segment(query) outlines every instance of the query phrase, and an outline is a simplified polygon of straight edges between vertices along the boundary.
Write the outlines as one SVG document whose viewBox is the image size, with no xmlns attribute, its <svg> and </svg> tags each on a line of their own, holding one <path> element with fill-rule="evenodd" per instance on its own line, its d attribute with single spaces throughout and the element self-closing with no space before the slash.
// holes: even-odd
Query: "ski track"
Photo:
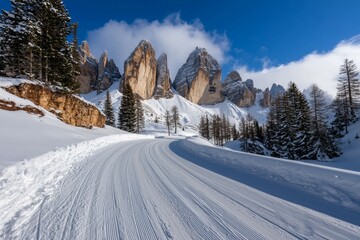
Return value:
<svg viewBox="0 0 360 240">
<path fill-rule="evenodd" d="M 39 208 L 29 222 L 17 229 L 19 233 L 13 236 L 4 236 L 8 239 L 359 239 L 360 227 L 334 218 L 272 196 L 210 171 L 183 159 L 169 149 L 169 144 L 178 140 L 164 139 L 156 139 L 116 143 L 96 153 L 77 165 L 76 169 L 68 175 L 54 195 L 44 199 Z"/>
</svg>

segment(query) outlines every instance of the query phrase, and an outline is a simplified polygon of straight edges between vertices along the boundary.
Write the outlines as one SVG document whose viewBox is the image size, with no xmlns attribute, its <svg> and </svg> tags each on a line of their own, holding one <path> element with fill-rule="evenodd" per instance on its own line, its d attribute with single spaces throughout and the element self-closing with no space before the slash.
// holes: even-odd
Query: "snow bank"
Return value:
<svg viewBox="0 0 360 240">
<path fill-rule="evenodd" d="M 0 175 L 0 238 L 10 231 L 14 231 L 14 229 L 6 229 L 13 225 L 15 229 L 20 226 L 31 217 L 34 212 L 42 203 L 48 197 L 62 184 L 62 180 L 77 164 L 98 151 L 103 149 L 108 146 L 118 142 L 141 139 L 150 139 L 154 137 L 130 134 L 122 134 L 103 137 L 73 145 L 50 152 L 30 160 L 26 160 L 4 169 Z M 14 225 L 9 223 L 17 223 Z"/>
<path fill-rule="evenodd" d="M 23 83 L 34 84 L 43 84 L 42 82 L 38 81 L 32 81 L 24 79 L 18 78 L 14 78 L 0 77 L 0 87 L 6 87 L 15 86 L 19 85 Z"/>
<path fill-rule="evenodd" d="M 209 161 L 242 169 L 242 170 L 262 177 L 272 182 L 279 182 L 296 187 L 301 192 L 306 192 L 323 200 L 335 203 L 348 209 L 352 209 L 356 212 L 360 212 L 360 186 L 359 182 L 360 176 L 360 172 L 340 169 L 294 161 L 261 156 L 253 154 L 239 152 L 213 146 L 206 141 L 198 138 L 189 138 L 178 143 L 182 149 L 198 156 L 203 160 Z"/>
</svg>

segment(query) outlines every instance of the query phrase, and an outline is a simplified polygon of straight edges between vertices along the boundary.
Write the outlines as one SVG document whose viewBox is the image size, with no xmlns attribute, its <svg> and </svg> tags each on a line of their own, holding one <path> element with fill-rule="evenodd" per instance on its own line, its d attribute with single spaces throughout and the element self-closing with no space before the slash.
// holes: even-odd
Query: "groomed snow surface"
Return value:
<svg viewBox="0 0 360 240">
<path fill-rule="evenodd" d="M 166 137 L 158 132 L 158 137 L 128 134 L 113 128 L 99 129 L 86 129 L 71 127 L 61 122 L 52 114 L 43 109 L 45 117 L 30 115 L 22 111 L 14 112 L 0 111 L 0 161 L 1 165 L 0 174 L 0 239 L 360 239 L 360 172 L 252 155 L 214 146 L 198 137 Z M 31 103 L 0 90 L 0 97 L 14 101 L 19 105 L 31 105 Z M 161 125 L 149 124 L 153 131 L 161 132 Z M 158 110 L 154 103 L 149 104 L 155 114 Z M 181 135 L 192 135 L 191 131 L 181 131 Z M 192 121 L 190 112 L 185 112 L 184 116 Z M 167 100 L 170 107 L 174 99 Z"/>
<path fill-rule="evenodd" d="M 312 239 L 357 239 L 360 233 L 359 220 L 359 189 L 350 188 L 359 177 L 359 173 L 319 167 L 312 169 L 312 165 L 302 164 L 293 168 L 287 168 L 290 162 L 256 157 L 245 154 L 222 150 L 218 151 L 196 139 L 183 140 L 175 139 L 143 139 L 123 142 L 126 136 L 102 138 L 56 151 L 6 169 L 1 178 L 0 202 L 1 226 L 0 237 L 4 239 L 295 239 L 299 238 Z M 264 185 L 270 189 L 270 193 L 282 192 L 295 195 L 316 209 L 311 209 L 258 190 L 256 184 Z M 337 216 L 333 217 L 319 212 L 316 208 L 316 204 L 334 206 L 326 211 Z M 268 160 L 270 165 L 280 165 L 265 174 L 261 164 Z M 313 177 L 303 182 L 291 183 L 313 175 L 317 172 L 319 176 L 319 181 Z M 327 185 L 336 174 L 339 179 L 339 184 Z M 244 170 L 239 166 L 246 166 L 249 161 L 255 162 Z M 340 195 L 336 200 L 331 195 L 337 195 L 333 191 L 338 191 Z M 285 179 L 277 179 L 285 172 Z M 316 193 L 324 188 L 324 194 Z M 194 148 L 199 149 L 198 153 L 194 153 Z M 341 220 L 350 217 L 348 222 Z M 250 179 L 254 184 L 247 184 Z"/>
</svg>

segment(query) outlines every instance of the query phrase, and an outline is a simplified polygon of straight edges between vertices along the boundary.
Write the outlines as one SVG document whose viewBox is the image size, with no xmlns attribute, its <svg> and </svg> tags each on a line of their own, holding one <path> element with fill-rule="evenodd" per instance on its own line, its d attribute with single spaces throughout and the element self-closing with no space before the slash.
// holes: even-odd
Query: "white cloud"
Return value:
<svg viewBox="0 0 360 240">
<path fill-rule="evenodd" d="M 226 35 L 214 32 L 210 33 L 205 31 L 203 26 L 199 20 L 189 23 L 182 20 L 179 14 L 174 14 L 169 16 L 161 22 L 156 20 L 151 22 L 141 19 L 136 20 L 130 24 L 124 21 L 119 22 L 115 21 L 110 21 L 101 28 L 88 32 L 88 40 L 92 53 L 96 56 L 100 56 L 103 51 L 107 50 L 111 58 L 113 58 L 122 72 L 124 61 L 131 53 L 140 41 L 144 39 L 149 40 L 155 49 L 157 57 L 164 52 L 168 54 L 168 62 L 171 78 L 174 79 L 179 68 L 185 63 L 188 56 L 197 46 L 206 48 L 210 54 L 218 60 L 220 64 L 226 61 L 225 53 L 229 48 L 229 43 Z"/>
<path fill-rule="evenodd" d="M 265 69 L 258 71 L 251 71 L 246 66 L 242 66 L 237 69 L 244 80 L 250 78 L 254 80 L 255 84 L 258 88 L 264 89 L 271 86 L 274 83 L 281 84 L 286 88 L 289 82 L 292 81 L 296 83 L 300 89 L 305 89 L 313 83 L 315 83 L 321 88 L 333 96 L 336 94 L 336 88 L 340 65 L 341 66 L 346 58 L 353 60 L 360 69 L 360 36 L 357 36 L 347 41 L 342 41 L 331 51 L 324 53 L 320 53 L 314 52 L 304 57 L 303 59 L 275 67 L 265 67 L 268 62 L 264 62 Z"/>
</svg>

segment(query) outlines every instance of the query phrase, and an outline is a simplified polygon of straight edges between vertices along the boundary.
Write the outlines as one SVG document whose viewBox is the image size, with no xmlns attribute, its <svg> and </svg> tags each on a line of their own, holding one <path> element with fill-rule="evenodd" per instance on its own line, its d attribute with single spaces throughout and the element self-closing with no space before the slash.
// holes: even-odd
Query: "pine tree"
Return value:
<svg viewBox="0 0 360 240">
<path fill-rule="evenodd" d="M 312 135 L 313 135 L 311 124 L 310 111 L 308 103 L 305 97 L 298 89 L 294 83 L 290 83 L 286 92 L 283 96 L 279 96 L 271 107 L 268 117 L 268 121 L 264 140 L 265 144 L 272 152 L 272 156 L 280 157 L 290 159 L 310 159 L 314 158 L 314 148 Z"/>
<path fill-rule="evenodd" d="M 312 143 L 314 147 L 314 154 L 313 159 L 327 159 L 336 157 L 340 155 L 340 150 L 336 143 L 334 136 L 332 135 L 326 122 L 326 115 L 325 111 L 327 107 L 325 101 L 324 96 L 324 92 L 315 84 L 311 86 L 310 99 L 310 104 L 312 119 L 312 129 L 314 129 L 312 136 Z"/>
<path fill-rule="evenodd" d="M 210 122 L 208 114 L 206 114 L 205 117 L 205 135 L 204 137 L 209 140 L 210 140 L 210 134 L 211 136 L 210 131 Z"/>
<path fill-rule="evenodd" d="M 279 96 L 274 100 L 276 101 L 272 101 L 270 106 L 269 111 L 267 118 L 266 128 L 265 135 L 265 139 L 264 141 L 266 148 L 272 152 L 271 156 L 275 156 L 278 154 L 276 154 L 278 147 L 278 140 L 277 133 L 278 133 L 277 129 L 278 125 L 277 118 L 277 111 L 279 104 L 281 96 Z"/>
<path fill-rule="evenodd" d="M 340 74 L 338 82 L 338 97 L 343 100 L 344 106 L 344 112 L 349 113 L 345 120 L 348 122 L 353 122 L 357 120 L 356 111 L 359 107 L 360 101 L 360 82 L 358 77 L 359 73 L 355 64 L 352 60 L 345 59 L 343 64 L 340 68 Z"/>
<path fill-rule="evenodd" d="M 346 114 L 347 111 L 343 111 L 347 109 L 348 108 L 344 108 L 343 103 L 343 102 L 339 96 L 337 96 L 331 105 L 334 112 L 334 119 L 332 123 L 331 122 L 332 128 L 332 135 L 336 137 L 336 138 L 340 138 L 343 136 L 343 132 L 347 133 L 348 132 L 347 129 L 348 123 L 346 120 L 347 119 Z"/>
<path fill-rule="evenodd" d="M 33 51 L 35 44 L 35 38 L 34 33 L 36 26 L 33 15 L 34 11 L 32 8 L 34 1 L 16 0 L 11 0 L 11 6 L 12 10 L 8 12 L 3 10 L 0 19 L 1 36 L 0 53 L 0 57 L 2 68 L 2 75 L 13 77 L 27 77 L 31 79 L 33 76 Z"/>
<path fill-rule="evenodd" d="M 136 132 L 139 134 L 142 129 L 143 129 L 145 125 L 144 118 L 144 112 L 141 101 L 139 96 L 137 94 L 136 99 L 135 105 L 136 119 Z"/>
<path fill-rule="evenodd" d="M 179 124 L 180 117 L 179 114 L 179 110 L 177 106 L 173 106 L 171 110 L 172 118 L 171 120 L 173 125 L 175 129 L 175 135 L 177 132 L 177 127 Z"/>
<path fill-rule="evenodd" d="M 107 125 L 115 127 L 115 119 L 113 109 L 112 103 L 109 91 L 107 91 L 106 95 L 106 99 L 104 105 L 104 111 L 106 118 L 106 123 Z"/>
<path fill-rule="evenodd" d="M 30 79 L 38 79 L 42 81 L 60 86 L 65 90 L 71 92 L 77 89 L 78 86 L 74 80 L 78 73 L 74 48 L 77 40 L 75 26 L 70 24 L 70 16 L 63 3 L 62 0 L 48 0 L 44 1 L 36 0 L 11 0 L 12 11 L 8 12 L 3 10 L 0 20 L 1 35 L 0 58 L 2 67 L 1 74 L 14 77 L 26 77 Z M 73 32 L 73 44 L 68 42 L 68 38 Z"/>
<path fill-rule="evenodd" d="M 206 134 L 205 131 L 205 116 L 201 116 L 199 126 L 199 130 L 200 136 L 204 137 L 204 139 Z"/>
<path fill-rule="evenodd" d="M 127 83 L 126 83 L 123 88 L 123 95 L 119 112 L 119 128 L 125 131 L 131 132 L 134 133 L 136 132 L 136 117 L 135 102 L 135 98 L 131 88 L 129 84 Z"/>
<path fill-rule="evenodd" d="M 170 130 L 172 121 L 172 117 L 171 116 L 170 111 L 166 110 L 165 115 L 165 121 L 168 131 L 168 136 L 170 136 Z"/>
<path fill-rule="evenodd" d="M 231 136 L 233 141 L 238 140 L 239 138 L 239 133 L 237 129 L 235 124 L 233 124 L 231 128 Z"/>
</svg>

